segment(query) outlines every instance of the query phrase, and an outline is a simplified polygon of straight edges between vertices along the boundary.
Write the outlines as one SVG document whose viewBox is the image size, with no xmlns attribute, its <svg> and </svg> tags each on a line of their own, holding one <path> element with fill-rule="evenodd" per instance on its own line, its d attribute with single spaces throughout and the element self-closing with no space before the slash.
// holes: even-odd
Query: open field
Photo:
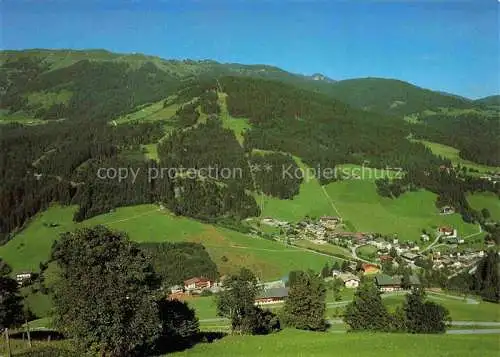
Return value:
<svg viewBox="0 0 500 357">
<path fill-rule="evenodd" d="M 499 305 L 493 303 L 481 301 L 478 300 L 478 304 L 467 303 L 467 301 L 462 298 L 454 299 L 440 294 L 440 295 L 428 293 L 427 296 L 430 300 L 440 304 L 447 308 L 449 310 L 452 321 L 500 321 L 500 316 Z M 397 306 L 400 306 L 404 300 L 404 295 L 391 295 L 383 298 L 384 303 L 389 309 L 393 309 Z"/>
<path fill-rule="evenodd" d="M 154 160 L 158 160 L 157 143 L 152 143 L 154 144 L 149 144 L 141 145 L 141 147 L 144 151 L 145 149 L 145 154 L 148 159 Z"/>
<path fill-rule="evenodd" d="M 373 260 L 378 256 L 377 253 L 378 249 L 374 246 L 370 245 L 365 245 L 358 247 L 356 250 L 356 254 L 361 258 L 372 261 Z"/>
<path fill-rule="evenodd" d="M 486 192 L 482 193 L 478 193 L 472 194 L 467 195 L 468 202 L 473 208 L 480 211 L 484 208 L 488 209 L 491 215 L 491 218 L 495 220 L 500 220 L 500 199 L 494 194 L 490 192 Z"/>
<path fill-rule="evenodd" d="M 459 157 L 459 150 L 453 147 L 433 142 L 422 140 L 414 140 L 420 142 L 426 146 L 436 155 L 441 156 L 450 160 L 453 165 L 459 165 L 464 166 L 484 172 L 493 172 L 500 171 L 500 167 L 489 166 L 480 164 L 467 160 L 465 160 Z"/>
<path fill-rule="evenodd" d="M 317 217 L 324 215 L 332 215 L 341 216 L 349 231 L 376 232 L 384 234 L 397 234 L 402 241 L 417 241 L 420 237 L 422 229 L 434 232 L 438 226 L 449 225 L 455 227 L 463 238 L 478 233 L 480 229 L 475 225 L 464 222 L 459 214 L 445 215 L 440 215 L 435 207 L 436 195 L 428 191 L 408 192 L 396 199 L 385 198 L 378 195 L 374 181 L 378 178 L 397 176 L 397 172 L 393 170 L 383 170 L 347 164 L 337 167 L 337 174 L 342 177 L 358 175 L 359 179 L 346 179 L 328 184 L 322 187 L 315 178 L 310 177 L 301 184 L 299 194 L 290 200 L 282 200 L 267 196 L 255 195 L 258 204 L 262 207 L 262 217 L 268 216 L 292 222 L 297 222 L 306 216 Z M 309 169 L 299 158 L 295 157 L 297 164 L 304 170 Z M 489 206 L 493 206 L 490 199 Z"/>
<path fill-rule="evenodd" d="M 228 336 L 211 344 L 200 344 L 189 350 L 173 355 L 177 356 L 201 356 L 205 357 L 214 356 L 221 357 L 228 356 L 295 356 L 299 357 L 314 356 L 327 356 L 338 355 L 343 357 L 356 356 L 378 357 L 383 356 L 400 357 L 443 356 L 465 357 L 474 356 L 496 356 L 498 351 L 498 335 L 466 336 L 438 335 L 377 334 L 362 333 L 344 334 L 308 332 L 297 330 L 287 329 L 276 334 L 265 336 Z"/>
<path fill-rule="evenodd" d="M 27 227 L 6 244 L 0 247 L 0 255 L 12 266 L 14 273 L 24 271 L 37 271 L 40 262 L 48 259 L 53 241 L 58 238 L 60 233 L 73 230 L 80 227 L 102 224 L 116 230 L 127 232 L 132 240 L 140 242 L 191 241 L 202 243 L 206 248 L 222 274 L 234 272 L 243 266 L 250 267 L 261 279 L 272 279 L 281 277 L 293 269 L 321 269 L 326 262 L 332 263 L 334 259 L 284 245 L 274 241 L 251 237 L 235 231 L 201 223 L 184 217 L 176 217 L 165 211 L 161 211 L 155 205 L 143 205 L 119 208 L 115 212 L 101 215 L 80 223 L 75 223 L 71 220 L 76 207 L 63 207 L 56 205 L 37 215 Z M 57 223 L 58 227 L 50 227 L 48 223 Z M 220 259 L 224 256 L 228 259 L 224 262 Z"/>
<path fill-rule="evenodd" d="M 240 144 L 243 144 L 244 139 L 243 137 L 243 133 L 250 128 L 249 120 L 245 118 L 235 118 L 230 116 L 228 112 L 226 102 L 227 94 L 218 92 L 218 102 L 221 110 L 220 117 L 222 119 L 223 127 L 232 130 L 235 134 L 236 138 Z"/>
<path fill-rule="evenodd" d="M 7 110 L 0 110 L 0 124 L 19 123 L 19 124 L 32 125 L 46 124 L 48 121 L 41 120 L 20 112 L 9 114 Z"/>
<path fill-rule="evenodd" d="M 258 204 L 263 205 L 262 216 L 264 217 L 268 216 L 291 222 L 296 222 L 302 219 L 307 215 L 311 217 L 319 217 L 325 215 L 337 215 L 335 211 L 316 178 L 309 177 L 309 179 L 304 178 L 298 195 L 289 200 L 282 200 L 275 197 L 255 195 Z M 307 166 L 299 158 L 294 157 L 297 164 L 302 170 L 307 171 Z"/>
<path fill-rule="evenodd" d="M 45 317 L 50 315 L 52 307 L 52 301 L 51 296 L 45 295 L 40 292 L 35 293 L 31 292 L 31 287 L 26 287 L 21 290 L 22 295 L 26 298 L 24 302 L 25 306 L 29 307 L 30 311 L 36 315 L 34 316 L 41 317 Z"/>
<path fill-rule="evenodd" d="M 325 244 L 317 244 L 311 241 L 305 239 L 301 239 L 294 242 L 295 246 L 311 249 L 322 252 L 326 254 L 330 254 L 338 256 L 343 256 L 347 259 L 353 259 L 350 251 L 342 247 L 332 244 L 327 243 Z"/>
<path fill-rule="evenodd" d="M 179 104 L 173 104 L 163 108 L 164 100 L 162 100 L 149 105 L 143 106 L 136 111 L 126 115 L 120 117 L 114 120 L 115 124 L 120 124 L 138 121 L 144 122 L 151 121 L 155 121 L 169 119 L 173 116 L 179 107 Z"/>
<path fill-rule="evenodd" d="M 384 234 L 398 234 L 399 239 L 403 241 L 417 241 L 421 234 L 421 230 L 435 231 L 436 227 L 444 225 L 449 225 L 457 228 L 459 235 L 464 237 L 478 232 L 478 226 L 464 222 L 459 214 L 445 215 L 439 215 L 435 205 L 436 195 L 428 191 L 407 192 L 396 199 L 384 198 L 377 194 L 375 184 L 370 180 L 344 180 L 339 182 L 334 182 L 327 185 L 326 190 L 338 209 L 344 221 L 349 221 L 357 231 L 366 232 L 378 232 Z"/>
</svg>

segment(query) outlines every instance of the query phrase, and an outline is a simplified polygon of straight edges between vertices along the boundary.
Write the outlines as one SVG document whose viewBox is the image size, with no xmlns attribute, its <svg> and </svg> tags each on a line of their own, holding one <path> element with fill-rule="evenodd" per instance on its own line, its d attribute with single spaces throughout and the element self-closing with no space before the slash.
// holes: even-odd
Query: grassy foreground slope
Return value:
<svg viewBox="0 0 500 357">
<path fill-rule="evenodd" d="M 0 256 L 10 264 L 15 272 L 28 271 L 37 271 L 40 262 L 48 259 L 53 241 L 58 239 L 60 233 L 73 230 L 80 227 L 102 224 L 113 229 L 126 232 L 132 240 L 140 242 L 191 241 L 202 243 L 206 248 L 222 274 L 233 272 L 244 266 L 248 267 L 263 279 L 279 278 L 294 269 L 305 269 L 309 268 L 319 270 L 330 258 L 283 245 L 276 242 L 259 238 L 253 238 L 238 232 L 206 224 L 188 218 L 172 216 L 169 212 L 159 210 L 155 205 L 142 205 L 120 208 L 114 212 L 101 215 L 80 223 L 73 223 L 72 218 L 76 207 L 63 207 L 55 205 L 40 214 L 22 231 L 6 244 L 0 247 Z M 49 226 L 56 223 L 56 227 Z"/>
<path fill-rule="evenodd" d="M 289 357 L 330 356 L 338 355 L 344 357 L 357 356 L 375 357 L 386 356 L 396 357 L 447 356 L 459 357 L 480 356 L 497 356 L 499 339 L 497 335 L 465 336 L 441 335 L 374 334 L 363 333 L 349 334 L 343 334 L 321 333 L 293 330 L 285 330 L 279 333 L 268 336 L 229 336 L 211 344 L 200 344 L 189 350 L 179 353 L 173 354 L 173 356 L 201 356 L 206 357 L 215 356 L 219 357 L 232 356 L 285 356 Z"/>
</svg>

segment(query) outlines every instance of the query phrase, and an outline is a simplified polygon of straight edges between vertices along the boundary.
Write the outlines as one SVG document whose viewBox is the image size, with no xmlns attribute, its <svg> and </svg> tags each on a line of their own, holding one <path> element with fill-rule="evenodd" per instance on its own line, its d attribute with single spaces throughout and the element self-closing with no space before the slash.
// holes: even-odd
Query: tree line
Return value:
<svg viewBox="0 0 500 357">
<path fill-rule="evenodd" d="M 415 138 L 423 139 L 451 146 L 459 150 L 459 156 L 464 159 L 483 164 L 493 166 L 500 166 L 500 161 L 498 154 L 500 147 L 498 140 L 500 136 L 500 127 L 497 113 L 497 116 L 490 117 L 480 112 L 474 111 L 461 112 L 463 113 L 453 114 L 439 113 L 434 115 L 422 116 L 419 120 L 418 124 L 413 125 L 412 132 Z"/>
<path fill-rule="evenodd" d="M 335 168 L 337 164 L 348 163 L 362 164 L 368 162 L 371 167 L 385 168 L 386 166 L 408 168 L 415 165 L 436 166 L 447 162 L 435 156 L 422 144 L 410 142 L 406 137 L 410 132 L 410 125 L 398 118 L 354 109 L 325 95 L 304 90 L 278 82 L 244 77 L 224 77 L 219 79 L 223 90 L 228 94 L 227 103 L 229 112 L 232 116 L 249 118 L 252 128 L 245 133 L 245 146 L 247 150 L 258 149 L 287 152 L 300 157 L 311 167 Z M 325 183 L 333 179 L 320 176 L 320 182 Z"/>
</svg>

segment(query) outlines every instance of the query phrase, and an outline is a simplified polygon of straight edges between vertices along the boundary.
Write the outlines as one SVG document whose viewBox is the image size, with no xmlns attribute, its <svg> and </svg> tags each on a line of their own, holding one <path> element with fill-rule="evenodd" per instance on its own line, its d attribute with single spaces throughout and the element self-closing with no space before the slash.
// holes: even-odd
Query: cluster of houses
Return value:
<svg viewBox="0 0 500 357">
<path fill-rule="evenodd" d="M 31 281 L 33 274 L 28 272 L 26 272 L 22 273 L 16 274 L 16 280 L 19 286 L 21 286 Z"/>
<path fill-rule="evenodd" d="M 222 284 L 223 278 L 218 282 L 205 277 L 194 277 L 184 281 L 182 285 L 175 285 L 170 288 L 170 296 L 173 298 L 178 298 L 187 295 L 199 294 L 206 290 L 214 293 L 220 291 Z"/>
<path fill-rule="evenodd" d="M 206 291 L 214 293 L 224 290 L 223 283 L 225 276 L 216 281 L 203 277 L 194 277 L 184 281 L 183 285 L 177 285 L 170 287 L 169 299 L 178 299 L 182 300 L 188 296 L 198 295 Z M 260 283 L 261 293 L 256 297 L 255 302 L 256 305 L 263 305 L 279 303 L 283 302 L 288 296 L 289 289 L 286 286 L 287 277 L 280 280 L 269 282 Z"/>
<path fill-rule="evenodd" d="M 340 217 L 330 216 L 323 216 L 317 221 L 305 220 L 301 221 L 294 225 L 287 222 L 268 217 L 262 219 L 261 223 L 271 226 L 283 228 L 290 232 L 291 235 L 298 239 L 318 239 L 323 240 L 328 238 L 331 234 L 331 232 L 338 228 L 342 221 Z"/>
<path fill-rule="evenodd" d="M 475 251 L 471 249 L 466 250 L 460 254 L 460 252 L 445 254 L 440 253 L 439 251 L 434 253 L 432 256 L 433 268 L 437 270 L 440 269 L 446 268 L 458 270 L 463 268 L 469 266 L 475 265 L 476 262 L 485 256 L 486 253 L 483 250 L 479 251 Z"/>
<path fill-rule="evenodd" d="M 390 292 L 403 290 L 407 288 L 419 287 L 421 284 L 418 276 L 414 275 L 409 275 L 409 280 L 406 287 L 404 287 L 403 276 L 399 275 L 391 276 L 383 274 L 378 274 L 380 275 L 375 276 L 375 282 L 377 286 L 381 292 Z"/>
<path fill-rule="evenodd" d="M 499 183 L 500 181 L 500 172 L 498 172 L 491 174 L 487 174 L 480 177 L 480 178 L 491 182 L 494 184 Z"/>
</svg>

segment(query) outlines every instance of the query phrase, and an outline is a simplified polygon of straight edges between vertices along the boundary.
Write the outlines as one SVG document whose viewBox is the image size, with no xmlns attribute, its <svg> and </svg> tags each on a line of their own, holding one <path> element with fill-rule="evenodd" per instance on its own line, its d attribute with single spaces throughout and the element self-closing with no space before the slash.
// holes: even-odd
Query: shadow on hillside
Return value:
<svg viewBox="0 0 500 357">
<path fill-rule="evenodd" d="M 168 353 L 184 351 L 184 350 L 189 349 L 200 343 L 211 343 L 223 338 L 223 337 L 227 336 L 227 333 L 221 332 L 201 332 L 198 334 L 188 339 L 177 339 L 167 338 L 163 340 L 158 341 L 155 347 L 154 352 L 155 355 L 163 355 Z"/>
</svg>

